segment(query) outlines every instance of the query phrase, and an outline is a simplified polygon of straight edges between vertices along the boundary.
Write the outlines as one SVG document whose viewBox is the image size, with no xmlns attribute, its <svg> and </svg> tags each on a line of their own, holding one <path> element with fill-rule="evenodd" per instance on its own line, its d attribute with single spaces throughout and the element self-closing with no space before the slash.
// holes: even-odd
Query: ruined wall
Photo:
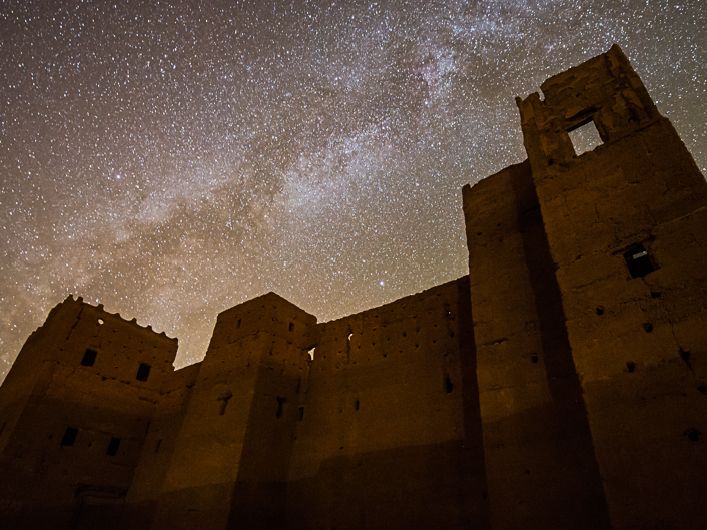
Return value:
<svg viewBox="0 0 707 530">
<path fill-rule="evenodd" d="M 0 460 L 6 476 L 12 476 L 14 480 L 4 481 L 0 495 L 4 502 L 0 522 L 14 528 L 63 527 L 90 528 L 97 512 L 103 519 L 113 511 L 117 512 L 131 482 L 150 418 L 160 395 L 161 387 L 172 370 L 171 364 L 177 347 L 176 341 L 103 311 L 101 306 L 94 307 L 69 298 L 53 310 L 46 325 L 33 334 L 12 369 L 3 388 L 3 401 L 20 399 L 23 406 L 4 443 Z M 136 379 L 140 364 L 151 366 L 148 374 L 143 367 L 144 382 Z"/>
<path fill-rule="evenodd" d="M 463 190 L 469 258 L 473 324 L 477 355 L 480 406 L 482 421 L 486 473 L 488 485 L 490 527 L 499 529 L 536 528 L 580 528 L 595 529 L 608 527 L 608 518 L 578 381 L 572 359 L 559 300 L 559 291 L 555 281 L 528 161 L 507 168 Z"/>
<path fill-rule="evenodd" d="M 707 470 L 707 450 L 702 433 L 707 432 L 707 400 L 705 394 L 707 346 L 707 270 L 704 266 L 707 234 L 707 184 L 669 122 L 660 116 L 622 52 L 615 46 L 607 53 L 552 78 L 543 84 L 544 101 L 536 93 L 519 102 L 526 146 L 561 295 L 572 355 L 582 385 L 591 432 L 614 528 L 690 528 L 707 520 L 703 481 Z M 577 156 L 567 132 L 589 121 L 595 125 L 604 144 L 591 151 Z"/>
<path fill-rule="evenodd" d="M 301 391 L 287 495 L 287 528 L 334 528 L 341 529 L 378 528 L 466 528 L 483 526 L 483 468 L 475 375 L 473 342 L 469 325 L 468 278 L 463 278 L 381 307 L 318 326 L 322 330 L 306 384 Z"/>
</svg>

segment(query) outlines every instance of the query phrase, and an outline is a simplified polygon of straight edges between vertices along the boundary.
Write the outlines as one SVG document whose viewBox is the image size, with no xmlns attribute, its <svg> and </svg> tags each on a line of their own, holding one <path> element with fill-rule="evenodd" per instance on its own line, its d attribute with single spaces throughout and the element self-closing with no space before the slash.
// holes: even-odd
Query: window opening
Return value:
<svg viewBox="0 0 707 530">
<path fill-rule="evenodd" d="M 232 396 L 231 390 L 226 390 L 228 391 L 223 392 L 218 396 L 217 400 L 220 401 L 219 415 L 224 416 L 228 403 Z"/>
<path fill-rule="evenodd" d="M 60 444 L 62 447 L 74 445 L 78 434 L 78 429 L 74 427 L 67 427 L 62 437 Z"/>
<path fill-rule="evenodd" d="M 358 399 L 356 399 L 355 404 L 355 410 L 358 411 L 360 410 L 360 400 Z"/>
<path fill-rule="evenodd" d="M 445 392 L 449 394 L 453 392 L 454 386 L 451 379 L 449 375 L 445 375 Z"/>
<path fill-rule="evenodd" d="M 121 439 L 117 437 L 112 437 L 109 443 L 107 448 L 106 453 L 109 456 L 113 456 L 117 455 L 119 447 L 120 447 Z"/>
<path fill-rule="evenodd" d="M 285 398 L 283 397 L 278 397 L 280 396 L 276 397 L 277 402 L 276 417 L 278 419 L 282 417 L 285 400 Z"/>
<path fill-rule="evenodd" d="M 151 368 L 150 364 L 144 363 L 140 363 L 136 375 L 136 379 L 143 382 L 148 380 Z"/>
<path fill-rule="evenodd" d="M 572 143 L 575 152 L 577 156 L 593 150 L 603 143 L 595 124 L 593 120 L 590 120 L 581 124 L 568 132 L 569 137 Z"/>
<path fill-rule="evenodd" d="M 294 323 L 292 322 L 290 322 L 288 326 L 288 331 L 291 332 L 294 330 Z"/>
<path fill-rule="evenodd" d="M 97 356 L 97 352 L 92 349 L 86 349 L 84 353 L 83 357 L 81 361 L 81 365 L 89 367 L 94 365 Z"/>
<path fill-rule="evenodd" d="M 632 278 L 636 278 L 643 277 L 652 272 L 657 268 L 654 264 L 645 246 L 641 244 L 633 244 L 624 254 L 624 258 L 630 274 Z"/>
<path fill-rule="evenodd" d="M 239 328 L 241 327 L 241 319 L 238 319 L 237 322 L 236 327 Z"/>
</svg>

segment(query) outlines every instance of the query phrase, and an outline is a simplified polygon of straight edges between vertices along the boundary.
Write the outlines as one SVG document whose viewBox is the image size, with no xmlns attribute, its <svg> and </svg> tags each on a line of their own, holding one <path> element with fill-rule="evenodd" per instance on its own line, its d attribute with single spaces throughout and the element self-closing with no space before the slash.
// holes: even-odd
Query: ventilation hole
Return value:
<svg viewBox="0 0 707 530">
<path fill-rule="evenodd" d="M 689 350 L 685 350 L 681 348 L 680 347 L 679 352 L 680 357 L 686 364 L 690 365 L 691 353 Z"/>
<path fill-rule="evenodd" d="M 532 353 L 531 356 L 531 361 L 533 364 L 537 364 L 539 361 L 539 357 L 537 353 Z"/>
<path fill-rule="evenodd" d="M 71 446 L 75 443 L 78 433 L 78 429 L 74 427 L 67 427 L 62 437 L 60 444 L 62 447 Z"/>
<path fill-rule="evenodd" d="M 454 388 L 454 386 L 449 375 L 445 375 L 445 381 L 444 379 L 445 385 L 445 390 L 447 394 L 449 394 L 453 392 Z"/>
<path fill-rule="evenodd" d="M 643 324 L 643 328 L 646 333 L 651 333 L 653 330 L 653 325 L 650 323 L 648 322 Z"/>
<path fill-rule="evenodd" d="M 603 316 L 605 312 L 604 308 L 601 306 L 599 306 L 595 308 L 596 315 L 601 316 Z"/>
<path fill-rule="evenodd" d="M 684 434 L 690 441 L 695 442 L 699 442 L 701 434 L 701 430 L 694 428 L 690 428 L 684 432 Z"/>
<path fill-rule="evenodd" d="M 112 437 L 107 448 L 106 453 L 109 456 L 113 456 L 117 455 L 119 447 L 120 447 L 121 439 L 117 437 Z"/>
<path fill-rule="evenodd" d="M 636 363 L 632 361 L 630 361 L 626 363 L 626 368 L 629 374 L 630 373 L 634 373 L 636 369 Z"/>
<path fill-rule="evenodd" d="M 276 414 L 276 418 L 281 418 L 283 414 L 285 399 L 284 397 L 278 397 L 280 396 L 276 397 L 277 405 Z"/>
</svg>

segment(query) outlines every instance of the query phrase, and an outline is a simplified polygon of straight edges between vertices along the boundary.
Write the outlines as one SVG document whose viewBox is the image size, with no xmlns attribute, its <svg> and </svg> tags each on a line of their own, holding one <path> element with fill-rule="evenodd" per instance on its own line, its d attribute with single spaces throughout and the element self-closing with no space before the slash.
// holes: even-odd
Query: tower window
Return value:
<svg viewBox="0 0 707 530">
<path fill-rule="evenodd" d="M 578 156 L 586 152 L 591 151 L 603 143 L 603 142 L 595 125 L 593 120 L 590 119 L 567 132 L 568 134 L 576 154 Z"/>
<path fill-rule="evenodd" d="M 78 433 L 78 429 L 73 427 L 67 427 L 64 433 L 60 443 L 61 447 L 71 446 L 75 443 Z"/>
<path fill-rule="evenodd" d="M 96 351 L 92 349 L 86 349 L 82 358 L 81 363 L 82 366 L 94 366 L 97 355 Z"/>
<path fill-rule="evenodd" d="M 283 397 L 278 397 L 280 396 L 276 397 L 277 402 L 276 417 L 278 419 L 282 417 L 285 402 L 285 398 Z"/>
<path fill-rule="evenodd" d="M 136 375 L 136 379 L 140 381 L 147 381 L 149 377 L 151 366 L 145 363 L 140 363 Z"/>
<path fill-rule="evenodd" d="M 112 437 L 107 448 L 106 453 L 109 456 L 115 456 L 118 452 L 119 446 L 120 448 L 121 439 L 117 437 Z"/>
<path fill-rule="evenodd" d="M 643 277 L 652 272 L 657 268 L 654 264 L 645 246 L 641 244 L 633 244 L 628 250 L 624 252 L 624 257 L 630 274 L 632 278 L 636 278 Z"/>
</svg>

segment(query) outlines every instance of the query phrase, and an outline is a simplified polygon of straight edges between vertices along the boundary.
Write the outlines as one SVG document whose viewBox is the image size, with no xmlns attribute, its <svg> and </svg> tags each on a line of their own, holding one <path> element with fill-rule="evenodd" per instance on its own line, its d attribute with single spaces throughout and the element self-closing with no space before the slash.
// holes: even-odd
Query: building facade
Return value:
<svg viewBox="0 0 707 530">
<path fill-rule="evenodd" d="M 528 159 L 463 190 L 470 275 L 368 311 L 324 324 L 272 292 L 220 313 L 204 361 L 174 372 L 175 340 L 70 297 L 58 305 L 23 347 L 0 391 L 0 526 L 9 528 L 326 529 L 700 528 L 707 519 L 704 478 L 707 474 L 707 244 L 707 183 L 668 120 L 661 116 L 618 46 L 544 82 L 542 92 L 517 100 Z M 594 148 L 582 153 L 574 136 L 588 129 L 596 135 Z"/>
</svg>

